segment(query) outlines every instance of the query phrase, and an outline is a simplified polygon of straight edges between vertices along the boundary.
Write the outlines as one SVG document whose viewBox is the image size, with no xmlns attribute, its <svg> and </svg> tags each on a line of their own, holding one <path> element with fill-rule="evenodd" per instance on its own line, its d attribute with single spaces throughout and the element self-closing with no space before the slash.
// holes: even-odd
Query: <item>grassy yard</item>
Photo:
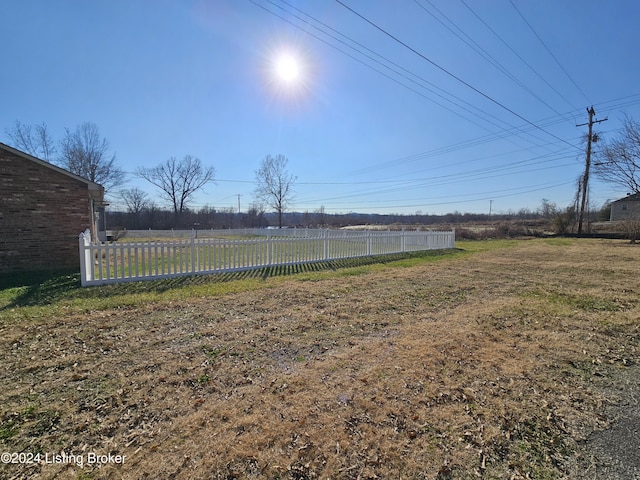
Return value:
<svg viewBox="0 0 640 480">
<path fill-rule="evenodd" d="M 639 247 L 622 241 L 544 239 L 458 243 L 459 250 L 390 257 L 384 262 L 367 259 L 230 274 L 80 289 L 77 275 L 59 276 L 41 284 L 0 290 L 0 452 L 22 452 L 17 461 L 39 458 L 40 463 L 0 463 L 0 478 L 203 478 L 336 478 L 519 479 L 596 478 L 599 466 L 584 443 L 591 432 L 606 428 L 612 420 L 610 406 L 623 401 L 630 372 L 637 372 L 640 306 Z"/>
</svg>

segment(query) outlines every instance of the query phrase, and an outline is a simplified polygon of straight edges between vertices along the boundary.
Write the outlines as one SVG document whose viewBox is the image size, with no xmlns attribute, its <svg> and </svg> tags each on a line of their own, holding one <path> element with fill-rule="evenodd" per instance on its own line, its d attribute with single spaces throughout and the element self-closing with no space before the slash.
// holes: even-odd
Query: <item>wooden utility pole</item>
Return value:
<svg viewBox="0 0 640 480">
<path fill-rule="evenodd" d="M 586 156 L 585 169 L 581 184 L 582 190 L 581 196 L 578 229 L 578 234 L 582 234 L 582 230 L 584 214 L 588 189 L 588 184 L 591 160 L 592 142 L 597 141 L 597 136 L 592 135 L 593 123 L 600 123 L 608 120 L 607 118 L 600 120 L 592 120 L 595 116 L 595 111 L 593 107 L 587 109 L 589 119 L 588 123 L 581 124 L 576 126 L 583 126 L 588 125 L 588 132 Z"/>
<path fill-rule="evenodd" d="M 240 197 L 242 196 L 241 194 L 237 194 L 238 204 L 238 213 L 241 213 L 240 201 Z"/>
</svg>

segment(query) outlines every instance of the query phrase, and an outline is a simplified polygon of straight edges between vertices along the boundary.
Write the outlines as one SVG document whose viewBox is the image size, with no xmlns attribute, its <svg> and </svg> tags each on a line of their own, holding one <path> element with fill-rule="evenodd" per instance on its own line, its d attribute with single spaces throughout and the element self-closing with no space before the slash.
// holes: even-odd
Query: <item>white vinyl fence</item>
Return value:
<svg viewBox="0 0 640 480">
<path fill-rule="evenodd" d="M 350 258 L 426 250 L 454 248 L 455 231 L 355 231 L 294 229 L 276 230 L 226 231 L 226 237 L 209 237 L 193 230 L 189 238 L 149 239 L 157 232 L 149 232 L 147 239 L 128 238 L 117 242 L 92 242 L 89 230 L 79 235 L 79 245 L 82 286 L 100 285 L 132 281 L 168 278 L 178 276 L 239 271 L 275 266 L 302 264 Z"/>
</svg>

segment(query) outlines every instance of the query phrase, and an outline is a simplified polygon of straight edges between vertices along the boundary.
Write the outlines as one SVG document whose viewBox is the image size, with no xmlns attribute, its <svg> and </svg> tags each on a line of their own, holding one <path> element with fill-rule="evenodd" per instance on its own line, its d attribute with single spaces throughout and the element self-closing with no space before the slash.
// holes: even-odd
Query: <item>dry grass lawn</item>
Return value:
<svg viewBox="0 0 640 480">
<path fill-rule="evenodd" d="M 90 452 L 125 456 L 124 462 L 79 466 L 73 463 L 0 464 L 0 478 L 93 478 L 205 479 L 214 478 L 449 479 L 470 478 L 521 479 L 592 478 L 584 441 L 592 431 L 608 427 L 607 406 L 623 398 L 623 376 L 639 359 L 640 247 L 620 241 L 586 240 L 528 240 L 505 247 L 427 261 L 268 278 L 242 292 L 193 296 L 105 310 L 57 309 L 55 315 L 23 307 L 0 310 L 0 451 L 87 456 Z"/>
</svg>

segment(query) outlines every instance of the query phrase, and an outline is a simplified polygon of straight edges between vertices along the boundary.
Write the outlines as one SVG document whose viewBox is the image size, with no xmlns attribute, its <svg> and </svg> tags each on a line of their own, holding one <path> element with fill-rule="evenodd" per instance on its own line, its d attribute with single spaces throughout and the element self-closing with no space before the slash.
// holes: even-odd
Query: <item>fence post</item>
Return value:
<svg viewBox="0 0 640 480">
<path fill-rule="evenodd" d="M 80 262 L 81 284 L 83 287 L 88 285 L 88 282 L 93 280 L 91 272 L 91 260 L 90 239 L 91 232 L 88 229 L 79 235 L 79 246 Z"/>
<path fill-rule="evenodd" d="M 371 230 L 367 230 L 366 233 L 367 233 L 366 238 L 366 255 L 371 257 L 372 253 L 372 234 Z"/>
<path fill-rule="evenodd" d="M 401 252 L 406 252 L 405 234 L 405 230 L 403 228 L 401 238 Z"/>
<path fill-rule="evenodd" d="M 327 229 L 321 232 L 323 232 L 322 238 L 323 236 L 323 258 L 324 260 L 328 260 L 329 254 L 329 230 Z"/>
<path fill-rule="evenodd" d="M 196 272 L 196 264 L 200 265 L 199 264 L 197 256 L 198 256 L 198 250 L 196 242 L 196 238 L 194 234 L 192 232 L 191 241 L 191 271 L 192 273 Z"/>
<path fill-rule="evenodd" d="M 269 230 L 268 229 L 266 234 L 267 246 L 267 266 L 271 266 L 272 250 L 271 234 Z"/>
</svg>

